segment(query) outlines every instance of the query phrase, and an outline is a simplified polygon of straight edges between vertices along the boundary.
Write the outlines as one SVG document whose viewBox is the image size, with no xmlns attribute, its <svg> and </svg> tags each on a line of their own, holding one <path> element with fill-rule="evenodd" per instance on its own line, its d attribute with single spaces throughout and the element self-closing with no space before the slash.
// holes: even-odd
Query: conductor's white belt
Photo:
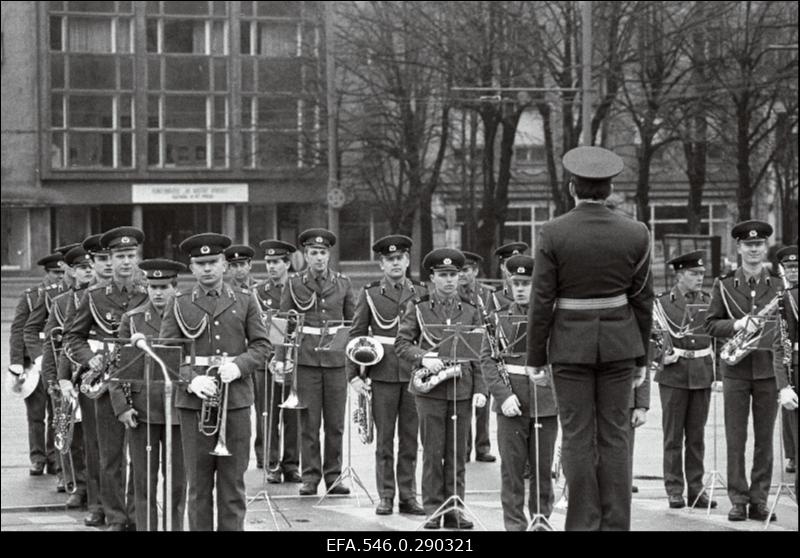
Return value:
<svg viewBox="0 0 800 558">
<path fill-rule="evenodd" d="M 232 363 L 236 357 L 216 355 L 218 356 L 194 356 L 194 366 L 208 366 L 220 364 Z M 188 355 L 184 360 L 184 364 L 192 364 L 192 358 Z"/>
<path fill-rule="evenodd" d="M 510 374 L 527 376 L 526 366 L 521 365 L 506 364 L 506 371 Z"/>
<path fill-rule="evenodd" d="M 793 346 L 793 351 L 797 352 L 798 350 L 798 342 L 795 342 Z"/>
<path fill-rule="evenodd" d="M 394 345 L 395 341 L 395 337 L 381 336 L 372 336 L 372 338 L 376 341 L 381 344 L 390 345 Z"/>
<path fill-rule="evenodd" d="M 686 350 L 677 348 L 673 348 L 674 354 L 682 358 L 691 359 L 702 358 L 707 356 L 711 356 L 713 352 L 711 346 L 703 349 L 697 350 Z"/>
<path fill-rule="evenodd" d="M 623 294 L 613 297 L 580 299 L 570 298 L 558 298 L 556 301 L 556 307 L 561 309 L 570 310 L 598 310 L 616 308 L 628 305 L 628 296 Z"/>
<path fill-rule="evenodd" d="M 334 334 L 340 329 L 345 326 L 334 326 L 326 328 L 322 328 L 307 326 L 302 326 L 302 333 L 312 335 L 322 335 L 324 331 L 327 334 Z"/>
</svg>

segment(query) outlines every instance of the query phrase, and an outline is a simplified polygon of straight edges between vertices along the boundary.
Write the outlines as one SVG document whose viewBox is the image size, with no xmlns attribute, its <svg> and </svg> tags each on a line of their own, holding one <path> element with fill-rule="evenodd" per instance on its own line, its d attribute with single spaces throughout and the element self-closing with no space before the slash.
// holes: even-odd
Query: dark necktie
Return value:
<svg viewBox="0 0 800 558">
<path fill-rule="evenodd" d="M 218 295 L 217 291 L 212 289 L 212 290 L 209 291 L 207 296 L 214 298 L 217 298 L 218 296 Z"/>
</svg>

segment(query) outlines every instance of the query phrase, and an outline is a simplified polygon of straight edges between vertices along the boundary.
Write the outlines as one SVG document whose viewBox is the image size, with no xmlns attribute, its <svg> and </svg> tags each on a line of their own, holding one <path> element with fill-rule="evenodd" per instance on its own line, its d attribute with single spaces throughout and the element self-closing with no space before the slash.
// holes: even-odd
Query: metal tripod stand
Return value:
<svg viewBox="0 0 800 558">
<path fill-rule="evenodd" d="M 706 473 L 706 478 L 702 488 L 697 495 L 691 505 L 690 510 L 694 510 L 699 500 L 704 493 L 708 492 L 708 506 L 706 510 L 707 515 L 710 515 L 714 493 L 718 481 L 721 488 L 726 488 L 726 484 L 718 469 L 717 434 L 718 422 L 717 401 L 721 392 L 715 392 L 713 388 L 711 396 L 713 400 L 712 405 L 713 420 L 712 421 L 713 437 L 712 470 Z M 712 360 L 713 376 L 716 382 L 717 375 L 716 362 L 716 338 L 713 342 L 714 350 L 712 353 Z"/>
<path fill-rule="evenodd" d="M 487 530 L 478 515 L 468 507 L 463 499 L 458 495 L 457 488 L 458 471 L 457 473 L 458 420 L 456 392 L 458 377 L 452 376 L 452 396 L 453 414 L 451 418 L 453 425 L 453 442 L 452 446 L 453 458 L 453 479 L 452 494 L 436 509 L 432 515 L 426 518 L 424 522 L 417 527 L 417 531 L 430 521 L 437 519 L 451 512 L 459 513 L 466 513 L 474 519 L 482 529 Z M 451 364 L 457 363 L 456 348 L 460 339 L 464 345 L 470 346 L 461 335 L 461 331 L 471 331 L 474 326 L 452 326 L 447 323 L 445 331 L 453 332 L 450 360 Z M 460 359 L 463 363 L 466 359 Z"/>
<path fill-rule="evenodd" d="M 246 505 L 248 507 L 255 502 L 262 500 L 267 503 L 267 508 L 271 516 L 276 529 L 280 532 L 280 526 L 275 513 L 279 514 L 286 524 L 289 529 L 292 525 L 283 512 L 272 500 L 267 489 L 269 468 L 270 463 L 269 459 L 271 451 L 272 439 L 272 408 L 274 404 L 275 388 L 275 383 L 274 374 L 270 374 L 271 378 L 271 386 L 269 398 L 267 396 L 267 382 L 265 376 L 264 403 L 264 409 L 262 413 L 262 432 L 267 431 L 267 442 L 262 451 L 262 461 L 263 465 L 262 482 L 262 489 L 252 497 L 248 498 Z M 283 433 L 282 422 L 282 408 L 281 410 L 279 424 L 279 433 Z M 282 384 L 282 391 L 285 386 Z M 265 369 L 265 374 L 269 373 Z"/>
<path fill-rule="evenodd" d="M 553 531 L 555 530 L 547 517 L 541 513 L 540 496 L 540 490 L 541 474 L 539 468 L 539 431 L 542 426 L 539 418 L 538 407 L 538 387 L 536 381 L 531 380 L 533 384 L 534 392 L 534 429 L 535 451 L 535 464 L 531 465 L 535 468 L 535 484 L 536 512 L 532 517 L 525 531 Z M 548 471 L 547 478 L 547 482 L 552 482 Z M 534 469 L 530 472 L 534 475 Z"/>
</svg>

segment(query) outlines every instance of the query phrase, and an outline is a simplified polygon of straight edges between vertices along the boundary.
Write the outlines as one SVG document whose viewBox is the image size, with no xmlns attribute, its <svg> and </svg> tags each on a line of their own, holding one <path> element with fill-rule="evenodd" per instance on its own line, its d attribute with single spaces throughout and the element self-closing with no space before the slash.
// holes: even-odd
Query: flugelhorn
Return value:
<svg viewBox="0 0 800 558">
<path fill-rule="evenodd" d="M 777 311 L 781 296 L 780 294 L 774 297 L 756 314 L 749 317 L 755 324 L 755 328 L 751 331 L 746 327 L 740 330 L 730 339 L 724 344 L 720 352 L 720 358 L 729 365 L 735 365 L 757 348 L 764 331 L 766 319 L 772 314 Z"/>
<path fill-rule="evenodd" d="M 347 358 L 360 367 L 360 377 L 366 383 L 366 367 L 375 365 L 384 357 L 384 347 L 374 339 L 367 336 L 360 336 L 350 340 L 347 345 L 345 351 Z M 370 444 L 374 439 L 374 419 L 372 411 L 372 403 L 371 392 L 368 388 L 358 395 L 358 404 L 353 413 L 353 420 L 357 425 L 360 438 L 363 444 Z"/>
<path fill-rule="evenodd" d="M 289 394 L 284 402 L 279 405 L 280 408 L 287 409 L 305 409 L 306 405 L 300 401 L 297 389 L 298 376 L 297 371 L 297 355 L 300 344 L 300 338 L 302 327 L 304 320 L 304 315 L 290 309 L 287 317 L 285 334 L 283 343 L 285 347 L 283 372 L 280 374 L 285 380 L 291 373 L 292 377 L 292 381 Z"/>
<path fill-rule="evenodd" d="M 222 357 L 209 357 L 209 365 L 206 370 L 206 375 L 211 377 L 215 382 L 217 388 L 214 395 L 204 400 L 201 407 L 199 426 L 199 431 L 206 436 L 218 436 L 217 443 L 214 450 L 209 454 L 219 456 L 231 456 L 226 446 L 226 427 L 228 394 L 229 384 L 221 382 L 218 371 L 228 354 L 223 354 Z"/>
</svg>

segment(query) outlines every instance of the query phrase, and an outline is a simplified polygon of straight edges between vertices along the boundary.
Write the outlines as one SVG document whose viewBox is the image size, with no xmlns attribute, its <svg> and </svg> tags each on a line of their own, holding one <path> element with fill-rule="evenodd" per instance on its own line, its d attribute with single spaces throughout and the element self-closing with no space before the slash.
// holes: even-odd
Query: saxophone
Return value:
<svg viewBox="0 0 800 558">
<path fill-rule="evenodd" d="M 462 375 L 461 364 L 457 363 L 442 369 L 437 373 L 430 370 L 424 367 L 419 368 L 413 371 L 412 378 L 412 382 L 416 390 L 421 393 L 429 393 L 434 387 L 447 380 L 453 378 L 460 378 Z"/>
<path fill-rule="evenodd" d="M 777 310 L 779 304 L 782 299 L 782 295 L 780 292 L 772 299 L 756 314 L 752 318 L 756 324 L 756 328 L 752 331 L 748 331 L 746 327 L 740 330 L 729 340 L 723 346 L 720 353 L 720 358 L 729 365 L 735 365 L 756 349 L 764 332 L 764 321 Z"/>
</svg>

